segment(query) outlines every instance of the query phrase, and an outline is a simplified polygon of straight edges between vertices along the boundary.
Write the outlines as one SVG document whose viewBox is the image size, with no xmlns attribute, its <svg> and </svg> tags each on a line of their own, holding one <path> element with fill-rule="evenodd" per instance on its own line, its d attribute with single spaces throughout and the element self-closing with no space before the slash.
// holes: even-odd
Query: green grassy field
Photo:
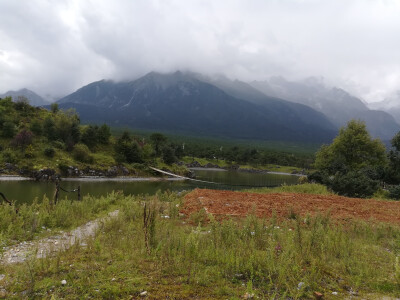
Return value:
<svg viewBox="0 0 400 300">
<path fill-rule="evenodd" d="M 400 250 L 400 227 L 387 224 L 370 224 L 355 220 L 342 225 L 332 222 L 328 216 L 302 217 L 294 215 L 278 223 L 275 218 L 267 220 L 259 219 L 250 214 L 245 220 L 233 220 L 202 222 L 201 214 L 187 218 L 178 214 L 184 198 L 173 193 L 166 193 L 153 196 L 126 197 L 115 193 L 101 199 L 86 199 L 73 205 L 62 202 L 54 209 L 45 204 L 25 207 L 26 215 L 34 212 L 37 219 L 48 219 L 48 228 L 69 228 L 82 223 L 83 219 L 97 216 L 116 208 L 120 208 L 120 215 L 104 223 L 96 237 L 88 240 L 85 246 L 75 246 L 50 258 L 40 259 L 30 258 L 24 264 L 0 266 L 0 274 L 6 274 L 0 285 L 4 287 L 6 298 L 74 299 L 79 298 L 111 299 L 116 298 L 130 299 L 137 298 L 145 291 L 148 299 L 170 298 L 181 299 L 241 299 L 247 294 L 263 299 L 312 298 L 314 292 L 322 293 L 326 299 L 347 298 L 356 295 L 361 298 L 380 299 L 384 296 L 400 297 L 400 263 L 398 257 Z M 1 241 L 13 231 L 18 231 L 17 227 L 6 228 L 3 221 L 1 229 Z M 22 218 L 20 227 L 25 231 L 35 223 L 32 219 Z M 1 217 L 0 222 L 8 215 L 14 215 L 11 209 L 0 205 Z M 307 186 L 290 189 L 301 192 L 312 189 Z M 144 202 L 147 208 L 148 222 L 144 225 Z M 66 224 L 64 220 L 74 216 L 78 211 L 80 216 Z M 313 187 L 315 193 L 327 193 L 322 189 Z M 284 186 L 281 191 L 289 191 Z M 197 225 L 189 225 L 189 221 Z"/>
</svg>

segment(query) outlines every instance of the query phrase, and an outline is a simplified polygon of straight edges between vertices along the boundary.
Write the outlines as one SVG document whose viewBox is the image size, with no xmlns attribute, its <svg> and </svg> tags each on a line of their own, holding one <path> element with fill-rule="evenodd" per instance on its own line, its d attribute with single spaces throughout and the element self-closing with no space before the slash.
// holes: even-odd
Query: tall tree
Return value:
<svg viewBox="0 0 400 300">
<path fill-rule="evenodd" d="M 387 165 L 387 160 L 385 151 L 385 147 L 379 139 L 372 139 L 367 130 L 364 122 L 357 120 L 352 120 L 348 122 L 347 127 L 342 127 L 339 132 L 339 135 L 333 140 L 332 144 L 322 146 L 316 155 L 315 166 L 317 169 L 326 171 L 330 174 L 334 174 L 335 172 L 344 170 L 353 171 L 359 170 L 366 167 L 375 167 Z"/>
<path fill-rule="evenodd" d="M 150 135 L 150 140 L 154 148 L 155 152 L 157 156 L 161 155 L 163 146 L 165 145 L 167 141 L 167 137 L 160 133 L 154 133 Z"/>
<path fill-rule="evenodd" d="M 380 140 L 376 139 L 372 139 L 367 130 L 364 122 L 357 120 L 351 120 L 346 127 L 341 128 L 339 134 L 330 145 L 323 145 L 316 155 L 315 166 L 318 172 L 311 175 L 310 178 L 321 182 L 329 186 L 336 192 L 342 195 L 360 197 L 366 197 L 372 195 L 379 187 L 379 182 L 382 178 L 382 174 L 381 170 L 387 165 L 387 159 L 384 146 Z"/>
</svg>

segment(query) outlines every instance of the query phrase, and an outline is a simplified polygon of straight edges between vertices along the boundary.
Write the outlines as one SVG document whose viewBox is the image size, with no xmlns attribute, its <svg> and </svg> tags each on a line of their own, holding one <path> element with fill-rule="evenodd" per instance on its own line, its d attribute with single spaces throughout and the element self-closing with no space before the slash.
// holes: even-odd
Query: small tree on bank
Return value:
<svg viewBox="0 0 400 300">
<path fill-rule="evenodd" d="M 320 173 L 309 176 L 312 178 L 320 178 L 317 180 L 332 188 L 337 193 L 348 196 L 366 197 L 372 195 L 378 188 L 380 170 L 387 166 L 387 159 L 385 151 L 385 147 L 379 139 L 372 139 L 367 130 L 364 122 L 357 120 L 350 120 L 346 127 L 341 128 L 338 135 L 330 145 L 323 145 L 316 155 L 315 167 Z"/>
</svg>

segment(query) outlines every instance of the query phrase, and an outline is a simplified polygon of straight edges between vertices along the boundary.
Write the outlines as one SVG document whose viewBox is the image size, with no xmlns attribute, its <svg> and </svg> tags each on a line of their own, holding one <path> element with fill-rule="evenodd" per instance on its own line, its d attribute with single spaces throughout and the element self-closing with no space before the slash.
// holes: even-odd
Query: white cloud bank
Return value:
<svg viewBox="0 0 400 300">
<path fill-rule="evenodd" d="M 212 74 L 223 73 L 230 77 L 245 80 L 262 80 L 274 75 L 281 75 L 290 79 L 298 79 L 310 76 L 323 76 L 328 84 L 340 86 L 368 101 L 377 101 L 400 89 L 400 0 L 344 0 L 330 1 L 318 0 L 228 0 L 224 1 L 206 0 L 57 0 L 40 0 L 18 1 L 0 0 L 0 92 L 27 87 L 43 95 L 61 96 L 72 92 L 86 83 L 105 78 L 120 80 L 133 79 L 150 71 L 168 72 L 180 69 Z"/>
</svg>

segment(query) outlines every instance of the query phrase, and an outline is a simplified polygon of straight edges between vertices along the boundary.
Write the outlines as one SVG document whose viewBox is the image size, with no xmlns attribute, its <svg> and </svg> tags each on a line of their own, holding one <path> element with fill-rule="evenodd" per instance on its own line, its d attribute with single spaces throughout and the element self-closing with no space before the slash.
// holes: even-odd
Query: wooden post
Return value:
<svg viewBox="0 0 400 300">
<path fill-rule="evenodd" d="M 56 188 L 54 196 L 54 204 L 56 204 L 58 200 L 59 188 L 59 182 L 60 181 L 56 180 Z"/>
<path fill-rule="evenodd" d="M 82 200 L 81 199 L 81 194 L 80 187 L 79 185 L 77 189 L 78 197 L 78 201 Z"/>
</svg>

